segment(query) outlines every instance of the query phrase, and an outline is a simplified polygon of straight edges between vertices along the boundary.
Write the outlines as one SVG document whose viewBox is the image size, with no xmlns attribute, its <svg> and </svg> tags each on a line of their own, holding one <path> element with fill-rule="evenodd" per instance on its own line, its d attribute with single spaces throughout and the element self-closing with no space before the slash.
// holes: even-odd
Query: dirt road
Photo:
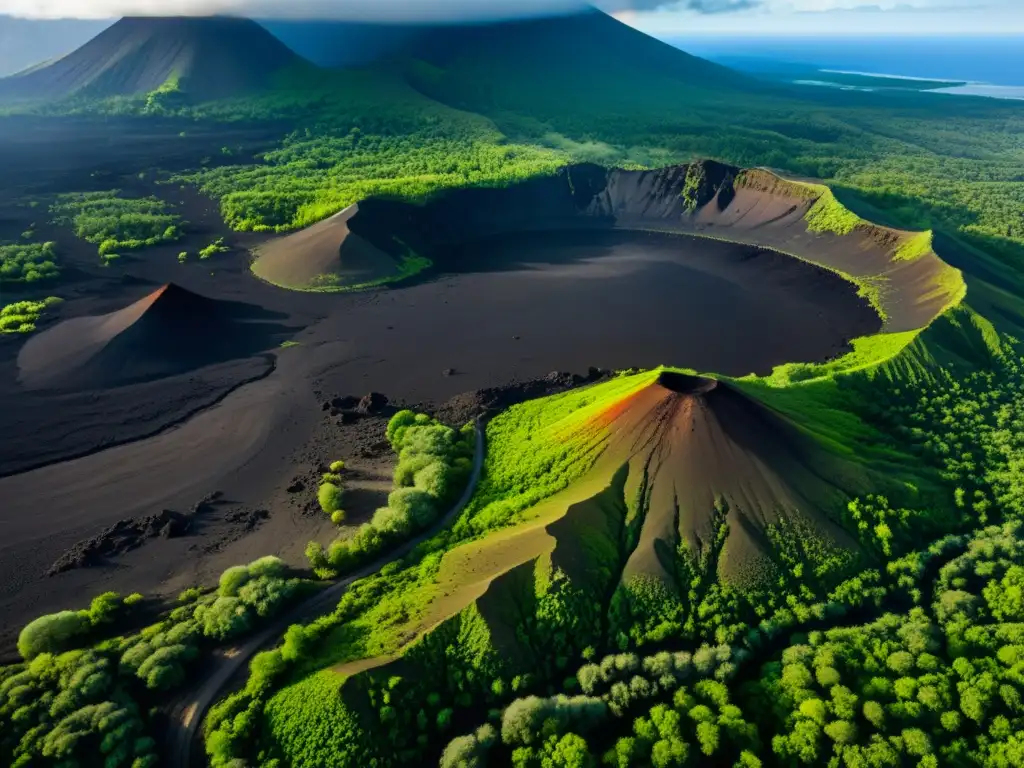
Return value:
<svg viewBox="0 0 1024 768">
<path fill-rule="evenodd" d="M 474 493 L 481 474 L 485 449 L 483 422 L 478 419 L 476 425 L 476 441 L 473 471 L 462 497 L 436 524 L 423 533 L 353 574 L 335 582 L 293 609 L 247 640 L 244 644 L 220 650 L 215 654 L 212 666 L 192 690 L 185 693 L 180 701 L 174 706 L 166 744 L 167 764 L 170 768 L 187 768 L 193 764 L 193 756 L 201 754 L 200 750 L 193 750 L 200 727 L 207 711 L 218 698 L 225 686 L 260 649 L 279 639 L 290 625 L 310 620 L 333 609 L 349 586 L 356 581 L 376 572 L 388 563 L 401 559 L 417 546 L 451 523 L 463 509 Z"/>
</svg>

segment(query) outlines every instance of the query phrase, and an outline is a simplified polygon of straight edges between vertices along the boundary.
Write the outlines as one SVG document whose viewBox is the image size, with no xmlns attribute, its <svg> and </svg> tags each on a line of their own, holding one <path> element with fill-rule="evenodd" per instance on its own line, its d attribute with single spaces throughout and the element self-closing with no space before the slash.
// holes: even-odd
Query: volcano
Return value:
<svg viewBox="0 0 1024 768">
<path fill-rule="evenodd" d="M 0 81 L 0 95 L 7 98 L 51 100 L 80 95 L 95 98 L 144 94 L 165 86 L 171 86 L 194 100 L 223 98 L 265 87 L 276 72 L 302 63 L 302 59 L 257 23 L 247 19 L 223 17 L 149 17 L 122 19 L 70 54 Z"/>
<path fill-rule="evenodd" d="M 728 531 L 719 560 L 719 573 L 733 579 L 756 578 L 758 565 L 766 560 L 771 546 L 767 532 L 769 525 L 797 524 L 799 530 L 833 546 L 854 550 L 857 544 L 825 511 L 839 509 L 849 496 L 870 485 L 863 469 L 830 454 L 792 423 L 723 381 L 666 370 L 656 380 L 598 412 L 586 427 L 606 433 L 605 444 L 598 466 L 611 470 L 629 467 L 626 498 L 638 498 L 643 521 L 637 545 L 624 569 L 624 580 L 643 575 L 670 582 L 677 541 L 696 554 L 713 547 L 723 529 Z"/>
<path fill-rule="evenodd" d="M 70 319 L 30 339 L 18 355 L 19 380 L 24 387 L 31 389 L 99 389 L 171 376 L 220 362 L 246 357 L 271 347 L 292 329 L 268 321 L 273 317 L 264 310 L 250 305 L 207 298 L 172 284 L 167 284 L 123 309 L 104 315 Z"/>
<path fill-rule="evenodd" d="M 338 68 L 376 64 L 405 65 L 425 64 L 445 81 L 461 73 L 478 74 L 500 66 L 511 83 L 519 83 L 541 69 L 560 82 L 566 78 L 591 80 L 607 68 L 657 72 L 662 76 L 682 79 L 694 85 L 751 84 L 750 80 L 737 72 L 689 54 L 638 31 L 603 12 L 592 8 L 566 15 L 496 21 L 409 24 L 327 21 L 262 20 L 263 25 L 300 55 L 321 66 Z M 493 88 L 503 87 L 501 83 L 490 83 Z M 536 87 L 547 88 L 547 84 L 537 82 Z"/>
</svg>

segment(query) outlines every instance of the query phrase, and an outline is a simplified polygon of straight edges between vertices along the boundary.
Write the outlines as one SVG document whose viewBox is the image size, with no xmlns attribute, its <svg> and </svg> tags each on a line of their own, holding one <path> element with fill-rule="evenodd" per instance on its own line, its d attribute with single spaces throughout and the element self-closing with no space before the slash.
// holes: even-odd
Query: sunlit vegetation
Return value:
<svg viewBox="0 0 1024 768">
<path fill-rule="evenodd" d="M 1024 555 L 1019 521 L 985 529 L 967 543 L 966 551 L 940 568 L 930 605 L 925 599 L 907 615 L 888 614 L 864 626 L 814 632 L 796 641 L 762 671 L 757 694 L 764 711 L 772 712 L 778 726 L 770 748 L 782 765 L 817 764 L 834 755 L 848 765 L 965 765 L 1012 766 L 1022 757 L 1020 735 L 1024 726 L 1024 678 L 1024 635 L 1021 630 L 1020 580 Z"/>
<path fill-rule="evenodd" d="M 110 591 L 95 598 L 88 609 L 41 616 L 21 631 L 17 644 L 24 663 L 0 668 L 0 764 L 21 767 L 44 765 L 148 768 L 160 764 L 152 705 L 186 680 L 188 671 L 215 645 L 242 637 L 308 591 L 303 582 L 290 576 L 280 559 L 269 557 L 225 571 L 213 594 L 194 589 L 183 592 L 176 607 L 154 625 L 124 634 L 125 630 L 140 623 L 141 594 L 122 598 Z"/>
<path fill-rule="evenodd" d="M 398 257 L 398 269 L 391 274 L 372 280 L 356 283 L 348 282 L 341 276 L 332 274 L 316 276 L 311 283 L 311 290 L 329 292 L 339 292 L 360 291 L 401 282 L 420 273 L 433 266 L 433 262 L 427 258 L 411 252 Z"/>
<path fill-rule="evenodd" d="M 57 256 L 56 244 L 52 242 L 23 244 L 0 245 L 0 286 L 22 284 L 30 284 L 57 278 L 61 271 L 56 262 Z"/>
<path fill-rule="evenodd" d="M 344 462 L 339 460 L 331 463 L 328 472 L 322 476 L 317 495 L 319 506 L 331 519 L 334 524 L 340 525 L 345 521 L 346 515 L 342 505 L 344 494 L 344 484 L 342 474 L 345 467 Z"/>
<path fill-rule="evenodd" d="M 30 333 L 36 330 L 36 324 L 45 311 L 61 303 L 61 299 L 57 297 L 48 297 L 38 301 L 27 300 L 13 303 L 0 308 L 0 333 Z"/>
<path fill-rule="evenodd" d="M 828 443 L 840 431 L 871 461 L 881 461 L 920 484 L 935 476 L 943 504 L 922 506 L 870 493 L 833 512 L 864 548 L 856 553 L 824 548 L 798 526 L 769 528 L 778 559 L 775 580 L 761 589 L 741 587 L 717 576 L 715 542 L 698 552 L 679 551 L 677 591 L 637 591 L 629 601 L 610 599 L 632 546 L 628 506 L 602 521 L 556 533 L 555 553 L 511 570 L 476 599 L 409 640 L 406 629 L 433 612 L 451 553 L 504 540 L 499 532 L 527 525 L 531 508 L 585 476 L 601 443 L 598 433 L 582 442 L 564 439 L 596 412 L 651 381 L 657 373 L 621 376 L 599 385 L 514 407 L 490 422 L 485 473 L 477 494 L 451 530 L 351 588 L 333 613 L 304 628 L 291 628 L 287 644 L 254 668 L 247 688 L 218 705 L 209 721 L 207 747 L 216 765 L 277 759 L 296 766 L 314 765 L 327 747 L 342 765 L 440 761 L 442 765 L 586 766 L 707 765 L 749 766 L 850 765 L 1016 765 L 1022 724 L 1019 636 L 1022 572 L 1020 477 L 1024 444 L 1016 440 L 1022 349 L 968 312 L 958 312 L 906 347 L 891 362 L 805 384 L 804 391 L 768 387 L 784 412 L 804 412 L 806 425 Z M 723 507 L 719 532 L 724 535 L 733 518 Z M 825 417 L 824 403 L 846 410 Z M 351 661 L 377 659 L 362 671 Z M 883 435 L 895 435 L 900 455 Z M 624 539 L 603 539 L 618 529 Z"/>
<path fill-rule="evenodd" d="M 130 251 L 179 240 L 183 234 L 180 216 L 168 212 L 164 202 L 154 197 L 140 198 L 123 197 L 117 189 L 106 192 L 94 192 L 61 194 L 51 209 L 55 222 L 73 228 L 76 236 L 98 246 L 100 257 L 112 256 L 123 251 Z"/>
<path fill-rule="evenodd" d="M 230 247 L 224 245 L 223 238 L 219 238 L 209 245 L 199 250 L 198 255 L 200 260 L 205 260 L 222 253 L 230 252 Z"/>
<path fill-rule="evenodd" d="M 394 475 L 394 490 L 389 494 L 388 505 L 377 510 L 372 519 L 351 535 L 339 538 L 326 548 L 312 541 L 305 551 L 315 571 L 322 575 L 347 573 L 376 556 L 389 546 L 429 527 L 449 503 L 458 497 L 471 473 L 474 442 L 474 426 L 468 425 L 459 432 L 424 415 L 405 410 L 394 415 L 387 426 L 387 438 L 399 459 Z M 325 476 L 318 492 L 318 499 L 322 509 L 333 517 L 341 508 L 342 493 L 341 476 L 333 471 Z"/>
</svg>

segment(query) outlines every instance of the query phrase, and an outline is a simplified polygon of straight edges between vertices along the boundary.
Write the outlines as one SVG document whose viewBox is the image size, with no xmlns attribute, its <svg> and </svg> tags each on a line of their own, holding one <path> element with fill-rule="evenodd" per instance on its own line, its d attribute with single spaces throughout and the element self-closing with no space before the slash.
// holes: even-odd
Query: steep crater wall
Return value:
<svg viewBox="0 0 1024 768">
<path fill-rule="evenodd" d="M 884 333 L 920 330 L 964 295 L 960 274 L 934 254 L 929 233 L 903 232 L 864 222 L 842 207 L 822 185 L 787 180 L 762 169 L 743 170 L 715 162 L 702 162 L 647 171 L 608 169 L 588 164 L 565 167 L 556 174 L 500 188 L 466 188 L 444 191 L 422 204 L 383 199 L 365 199 L 347 222 L 350 237 L 355 236 L 362 249 L 368 244 L 397 258 L 411 251 L 429 258 L 443 268 L 449 255 L 467 243 L 503 234 L 550 230 L 605 229 L 644 230 L 704 236 L 775 250 L 838 273 L 856 282 L 882 316 Z M 343 264 L 347 243 L 341 242 L 339 252 Z"/>
</svg>

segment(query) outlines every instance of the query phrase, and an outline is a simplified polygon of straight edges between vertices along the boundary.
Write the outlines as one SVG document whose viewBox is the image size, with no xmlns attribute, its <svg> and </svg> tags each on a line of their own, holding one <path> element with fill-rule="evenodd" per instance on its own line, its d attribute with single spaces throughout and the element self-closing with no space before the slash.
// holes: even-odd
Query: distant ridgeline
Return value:
<svg viewBox="0 0 1024 768">
<path fill-rule="evenodd" d="M 615 50 L 619 61 L 629 61 L 638 71 L 653 67 L 672 77 L 684 77 L 703 84 L 741 84 L 747 78 L 724 67 L 688 55 L 629 28 L 602 13 L 596 11 L 564 17 L 483 24 L 382 25 L 323 21 L 258 21 L 229 17 L 124 17 L 73 52 L 0 80 L 0 101 L 9 102 L 93 104 L 114 98 L 132 97 L 146 111 L 171 111 L 191 104 L 243 95 L 278 86 L 284 91 L 322 81 L 315 65 L 337 68 L 374 64 L 383 71 L 401 72 L 415 89 L 446 99 L 468 86 L 475 90 L 466 96 L 484 96 L 459 73 L 465 65 L 482 57 L 511 63 L 531 54 L 554 72 L 575 72 L 583 62 L 596 61 L 603 51 Z M 278 82 L 274 76 L 284 73 L 292 75 Z"/>
</svg>

